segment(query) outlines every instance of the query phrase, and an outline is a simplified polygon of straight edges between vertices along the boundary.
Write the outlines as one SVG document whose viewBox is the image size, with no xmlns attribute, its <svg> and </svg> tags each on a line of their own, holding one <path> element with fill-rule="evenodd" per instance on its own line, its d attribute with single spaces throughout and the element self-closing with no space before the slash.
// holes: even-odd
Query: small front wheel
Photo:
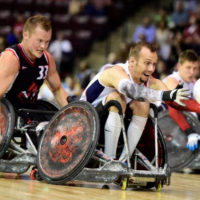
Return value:
<svg viewBox="0 0 200 200">
<path fill-rule="evenodd" d="M 126 190 L 127 188 L 128 178 L 123 178 L 121 181 L 121 188 L 122 190 Z"/>
</svg>

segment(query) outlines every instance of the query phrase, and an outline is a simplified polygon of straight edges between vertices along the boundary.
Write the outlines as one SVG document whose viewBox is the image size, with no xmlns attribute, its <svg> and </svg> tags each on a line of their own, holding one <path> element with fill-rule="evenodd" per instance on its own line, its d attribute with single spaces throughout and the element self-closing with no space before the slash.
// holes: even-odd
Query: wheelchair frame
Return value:
<svg viewBox="0 0 200 200">
<path fill-rule="evenodd" d="M 131 162 L 129 154 L 128 145 L 125 130 L 122 114 L 121 107 L 120 110 L 120 115 L 123 126 L 122 130 L 123 136 L 124 141 L 126 149 L 126 157 L 128 161 L 128 165 L 125 165 L 122 161 L 116 160 L 109 161 L 98 157 L 95 155 L 94 150 L 97 145 L 93 144 L 92 151 L 87 158 L 87 162 L 83 163 L 81 167 L 72 175 L 66 178 L 66 176 L 60 180 L 56 180 L 47 178 L 43 172 L 40 166 L 40 159 L 39 161 L 41 147 L 44 140 L 40 141 L 38 150 L 33 143 L 29 135 L 30 133 L 39 134 L 34 130 L 38 124 L 34 121 L 29 124 L 23 124 L 23 118 L 17 115 L 16 121 L 16 125 L 13 132 L 19 132 L 23 135 L 24 134 L 31 147 L 32 151 L 20 147 L 16 141 L 10 143 L 7 151 L 10 151 L 15 154 L 14 158 L 6 160 L 4 159 L 0 159 L 0 172 L 23 173 L 27 171 L 32 164 L 34 166 L 39 169 L 35 171 L 33 175 L 36 179 L 40 180 L 41 178 L 50 183 L 57 184 L 63 184 L 71 180 L 81 180 L 93 182 L 114 183 L 120 184 L 122 189 L 124 190 L 128 187 L 136 187 L 140 186 L 148 188 L 156 187 L 157 190 L 160 190 L 163 185 L 169 185 L 171 172 L 167 163 L 167 154 L 165 146 L 165 143 L 162 144 L 164 149 L 165 162 L 163 166 L 159 166 L 158 155 L 158 138 L 162 137 L 162 133 L 158 135 L 157 122 L 157 112 L 156 107 L 151 106 L 154 112 L 155 130 L 155 156 L 151 161 L 137 148 L 132 158 L 134 157 L 134 169 L 131 168 Z M 75 102 L 69 104 L 62 109 L 57 112 L 53 111 L 36 110 L 28 109 L 20 109 L 18 112 L 46 114 L 55 114 L 53 117 L 53 121 L 56 121 L 56 117 L 63 114 L 63 111 L 67 110 L 70 106 L 82 104 L 87 108 L 91 109 L 91 114 L 95 114 L 93 121 L 95 121 L 94 126 L 98 126 L 98 121 L 96 112 L 94 108 L 87 102 L 78 101 L 78 104 Z M 86 166 L 91 158 L 99 162 L 99 168 L 90 168 Z M 138 169 L 138 165 L 143 166 L 147 170 L 142 170 Z M 52 119 L 51 119 L 48 126 L 45 130 L 51 125 Z M 45 131 L 42 137 L 43 139 L 45 136 Z"/>
</svg>

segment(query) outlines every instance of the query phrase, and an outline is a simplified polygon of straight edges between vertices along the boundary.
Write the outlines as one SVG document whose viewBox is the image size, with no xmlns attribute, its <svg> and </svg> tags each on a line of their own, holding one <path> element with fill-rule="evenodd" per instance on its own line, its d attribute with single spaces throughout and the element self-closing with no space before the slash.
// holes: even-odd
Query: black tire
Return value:
<svg viewBox="0 0 200 200">
<path fill-rule="evenodd" d="M 159 126 L 161 129 L 165 139 L 168 152 L 168 162 L 170 167 L 172 171 L 179 171 L 185 167 L 186 167 L 196 158 L 198 151 L 191 151 L 186 148 L 187 139 L 187 135 L 183 132 L 181 130 L 171 117 L 169 116 L 168 111 L 169 110 L 166 110 L 159 113 L 158 122 Z M 183 113 L 191 127 L 198 133 L 200 129 L 200 125 L 199 121 L 190 113 L 188 112 L 183 112 Z"/>
<path fill-rule="evenodd" d="M 2 157 L 9 146 L 10 144 L 11 138 L 12 140 L 14 130 L 15 122 L 15 112 L 13 107 L 11 104 L 7 99 L 3 98 L 1 100 L 1 105 L 0 111 L 2 115 L 1 116 L 0 126 L 1 130 L 0 135 L 1 135 L 0 144 L 0 158 Z"/>
<path fill-rule="evenodd" d="M 40 175 L 43 179 L 49 183 L 56 184 L 62 184 L 75 178 L 82 170 L 88 162 L 92 156 L 98 140 L 99 134 L 99 119 L 95 109 L 92 105 L 87 102 L 83 101 L 76 101 L 78 102 L 73 102 L 64 107 L 55 114 L 51 120 L 41 139 L 39 146 L 37 158 L 37 165 Z"/>
</svg>

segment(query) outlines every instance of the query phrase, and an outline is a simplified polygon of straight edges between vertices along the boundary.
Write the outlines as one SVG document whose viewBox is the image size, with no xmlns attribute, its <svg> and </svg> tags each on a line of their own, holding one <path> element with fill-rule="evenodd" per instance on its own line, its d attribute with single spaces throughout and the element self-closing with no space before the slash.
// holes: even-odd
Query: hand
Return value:
<svg viewBox="0 0 200 200">
<path fill-rule="evenodd" d="M 176 89 L 168 91 L 164 91 L 163 94 L 162 100 L 165 101 L 173 101 L 182 106 L 185 106 L 185 104 L 180 101 L 183 100 L 188 100 L 190 95 L 191 95 L 190 91 L 188 90 L 190 89 L 184 88 L 180 89 Z"/>
<path fill-rule="evenodd" d="M 189 150 L 193 151 L 198 148 L 198 142 L 200 139 L 200 135 L 197 134 L 197 133 L 193 133 L 188 136 L 188 141 L 186 146 Z"/>
</svg>

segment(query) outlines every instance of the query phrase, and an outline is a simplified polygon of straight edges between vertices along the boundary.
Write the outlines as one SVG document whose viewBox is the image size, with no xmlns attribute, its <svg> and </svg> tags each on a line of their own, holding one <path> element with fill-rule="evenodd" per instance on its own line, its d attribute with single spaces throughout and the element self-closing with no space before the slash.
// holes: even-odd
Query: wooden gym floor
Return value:
<svg viewBox="0 0 200 200">
<path fill-rule="evenodd" d="M 170 186 L 164 186 L 160 192 L 158 192 L 154 189 L 145 190 L 139 189 L 131 189 L 129 187 L 126 191 L 122 191 L 120 187 L 116 185 L 112 184 L 106 186 L 106 187 L 102 184 L 98 184 L 83 182 L 73 182 L 69 184 L 63 185 L 52 185 L 45 182 L 41 182 L 34 180 L 30 180 L 29 175 L 23 175 L 17 176 L 14 174 L 8 174 L 0 173 L 0 200 L 69 200 L 134 200 L 200 200 L 200 173 L 194 174 L 172 173 Z"/>
</svg>

